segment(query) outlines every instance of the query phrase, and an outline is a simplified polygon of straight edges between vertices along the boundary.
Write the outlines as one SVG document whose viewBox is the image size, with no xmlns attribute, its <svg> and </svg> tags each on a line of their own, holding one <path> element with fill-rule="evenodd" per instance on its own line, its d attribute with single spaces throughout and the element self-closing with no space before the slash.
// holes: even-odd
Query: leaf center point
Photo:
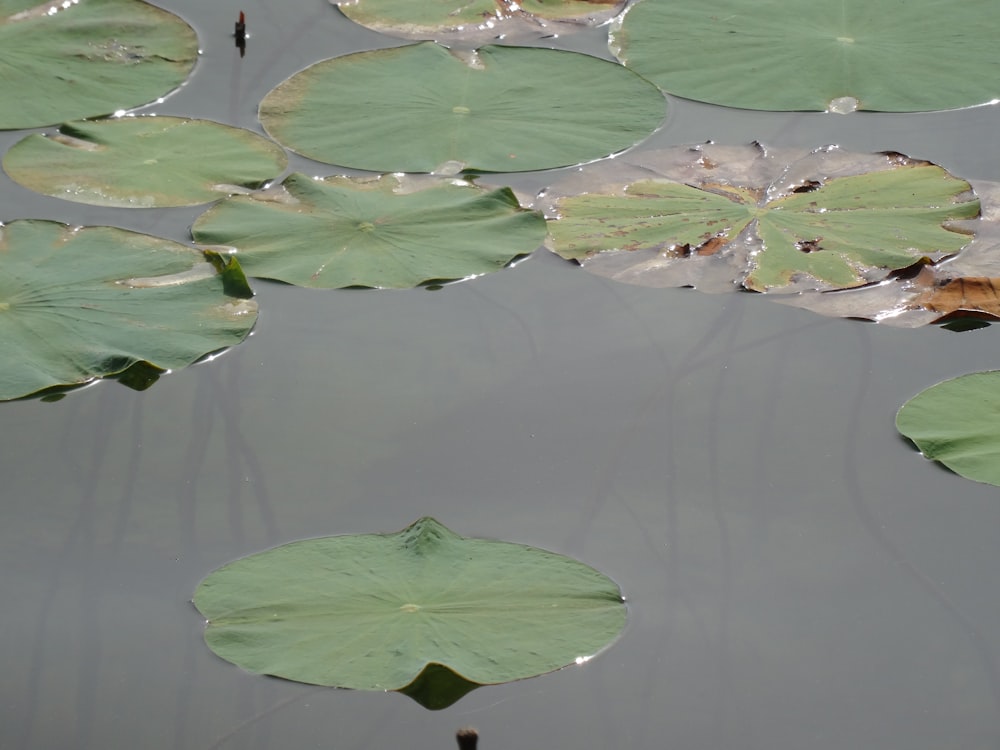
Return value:
<svg viewBox="0 0 1000 750">
<path fill-rule="evenodd" d="M 402 604 L 399 609 L 405 612 L 411 613 L 415 613 L 421 609 L 420 605 L 410 603 Z"/>
</svg>

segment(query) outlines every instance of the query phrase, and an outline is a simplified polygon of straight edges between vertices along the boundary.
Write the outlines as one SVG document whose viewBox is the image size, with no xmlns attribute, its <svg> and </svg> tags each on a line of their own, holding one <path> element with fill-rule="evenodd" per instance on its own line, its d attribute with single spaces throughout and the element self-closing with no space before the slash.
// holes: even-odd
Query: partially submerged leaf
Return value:
<svg viewBox="0 0 1000 750">
<path fill-rule="evenodd" d="M 631 7 L 612 35 L 612 49 L 621 61 L 671 94 L 730 107 L 767 110 L 807 110 L 848 112 L 856 109 L 905 112 L 959 108 L 989 102 L 1000 96 L 1000 59 L 996 54 L 996 30 L 1000 24 L 1000 6 L 993 0 L 906 3 L 895 0 L 840 0 L 833 2 L 794 0 L 751 2 L 741 0 L 642 0 Z"/>
<path fill-rule="evenodd" d="M 654 86 L 619 65 L 578 53 L 536 48 L 486 47 L 463 57 L 431 42 L 358 53 L 316 63 L 275 87 L 260 103 L 260 121 L 276 140 L 299 153 L 322 162 L 380 172 L 433 172 L 449 166 L 471 170 L 507 172 L 553 168 L 596 159 L 632 146 L 655 130 L 665 116 L 665 100 Z"/>
<path fill-rule="evenodd" d="M 539 214 L 522 209 L 510 189 L 489 190 L 466 183 L 428 178 L 424 180 L 387 175 L 376 179 L 333 177 L 320 180 L 294 173 L 278 188 L 263 193 L 229 198 L 199 217 L 191 231 L 199 244 L 233 246 L 248 274 L 308 287 L 333 288 L 353 286 L 406 288 L 430 281 L 458 279 L 501 269 L 515 257 L 533 252 L 545 239 L 545 222 Z"/>
<path fill-rule="evenodd" d="M 232 193 L 255 189 L 281 173 L 288 162 L 284 150 L 272 142 L 249 131 L 204 120 L 157 116 L 66 123 L 52 136 L 33 134 L 16 143 L 3 158 L 3 168 L 13 180 L 37 192 L 81 203 L 123 207 L 157 207 L 195 205 L 222 198 Z"/>
<path fill-rule="evenodd" d="M 295 542 L 237 560 L 211 573 L 198 587 L 193 602 L 207 619 L 206 642 L 217 655 L 247 670 L 307 683 L 365 690 L 400 690 L 431 707 L 443 707 L 477 684 L 494 684 L 527 678 L 587 660 L 617 637 L 625 622 L 625 607 L 618 587 L 608 578 L 578 561 L 550 552 L 513 543 L 461 537 L 430 518 L 423 518 L 398 533 L 325 537 Z"/>
<path fill-rule="evenodd" d="M 625 4 L 625 0 L 474 0 L 423 0 L 417 3 L 410 0 L 331 0 L 343 14 L 355 22 L 382 33 L 405 38 L 479 44 L 501 38 L 507 43 L 516 40 L 558 35 L 580 28 L 605 23 L 618 13 Z"/>
<path fill-rule="evenodd" d="M 854 155 L 832 147 L 810 151 L 773 152 L 756 145 L 738 148 L 708 146 L 624 156 L 611 164 L 591 164 L 544 196 L 552 248 L 563 257 L 577 259 L 590 271 L 632 283 L 656 286 L 697 285 L 719 289 L 739 285 L 754 291 L 801 291 L 807 289 L 841 289 L 869 284 L 926 256 L 935 260 L 957 252 L 972 239 L 970 232 L 952 226 L 955 221 L 979 216 L 979 202 L 971 196 L 971 186 L 935 165 L 896 154 Z M 618 181 L 626 175 L 642 175 L 638 180 Z"/>
<path fill-rule="evenodd" d="M 163 239 L 111 227 L 71 227 L 51 221 L 21 220 L 0 226 L 0 340 L 5 354 L 0 364 L 0 401 L 17 398 L 58 386 L 76 385 L 125 372 L 141 361 L 160 371 L 186 366 L 209 353 L 241 342 L 256 320 L 256 303 L 250 298 L 244 277 L 242 289 L 234 277 L 225 284 L 215 264 L 226 267 L 228 276 L 243 276 L 232 260 Z M 150 382 L 148 373 L 137 379 L 134 369 L 130 382 Z"/>
<path fill-rule="evenodd" d="M 903 405 L 896 417 L 896 428 L 914 443 L 926 458 L 938 461 L 962 476 L 981 482 L 1000 486 L 1000 421 L 996 418 L 1000 409 L 1000 371 L 989 371 L 962 376 L 939 383 L 923 391 Z"/>
<path fill-rule="evenodd" d="M 80 118 L 99 116 L 145 104 L 181 85 L 197 60 L 198 49 L 196 33 L 179 17 L 139 0 L 57 0 L 37 5 L 37 0 L 0 0 L 0 129 L 19 129 L 43 126 Z"/>
<path fill-rule="evenodd" d="M 918 295 L 913 304 L 928 311 L 941 314 L 945 318 L 963 314 L 976 315 L 1000 321 L 1000 278 L 989 278 L 963 277 L 955 279 L 950 279 L 935 285 Z"/>
<path fill-rule="evenodd" d="M 828 315 L 863 318 L 898 327 L 916 327 L 928 324 L 942 324 L 951 330 L 972 330 L 1000 319 L 1000 194 L 1000 184 L 978 180 L 971 182 L 981 202 L 982 218 L 954 223 L 953 228 L 976 235 L 958 254 L 935 263 L 924 257 L 913 267 L 891 275 L 881 282 L 856 289 L 821 293 L 805 292 L 791 296 L 775 297 L 776 301 Z"/>
</svg>

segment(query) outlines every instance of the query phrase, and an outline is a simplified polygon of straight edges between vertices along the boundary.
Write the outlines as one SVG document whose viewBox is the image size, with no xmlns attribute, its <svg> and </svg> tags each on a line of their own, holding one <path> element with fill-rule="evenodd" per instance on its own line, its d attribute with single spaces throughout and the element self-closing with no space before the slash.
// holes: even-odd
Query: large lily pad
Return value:
<svg viewBox="0 0 1000 750">
<path fill-rule="evenodd" d="M 410 39 L 428 39 L 479 44 L 502 37 L 508 45 L 512 40 L 564 34 L 571 31 L 607 22 L 618 13 L 625 4 L 625 0 L 525 0 L 519 3 L 512 0 L 425 0 L 416 3 L 411 0 L 330 0 L 351 20 L 379 32 Z"/>
<path fill-rule="evenodd" d="M 183 367 L 209 353 L 242 341 L 255 323 L 256 305 L 236 260 L 155 237 L 110 227 L 71 227 L 51 221 L 21 220 L 0 226 L 0 343 L 5 354 L 0 362 L 0 401 L 16 398 L 61 385 L 77 385 L 125 371 L 140 362 L 162 371 Z"/>
<path fill-rule="evenodd" d="M 192 69 L 199 53 L 194 30 L 175 15 L 138 0 L 56 0 L 38 5 L 36 0 L 0 0 L 0 129 L 32 128 L 80 118 L 99 116 L 145 104 L 181 85 Z"/>
<path fill-rule="evenodd" d="M 14 145 L 3 158 L 3 168 L 13 180 L 37 192 L 77 202 L 103 206 L 136 207 L 186 206 L 212 201 L 235 192 L 247 192 L 278 176 L 288 163 L 285 151 L 272 142 L 252 132 L 210 121 L 158 116 L 72 122 L 62 125 L 54 136 L 33 133 Z"/>
<path fill-rule="evenodd" d="M 281 83 L 265 96 L 260 106 L 260 120 L 271 135 L 287 147 L 318 161 L 380 172 L 426 172 L 455 169 L 508 172 L 552 168 L 596 159 L 626 148 L 649 135 L 664 118 L 665 101 L 656 87 L 617 64 L 578 53 L 536 48 L 490 47 L 462 56 L 432 42 L 358 53 L 319 62 Z"/>
<path fill-rule="evenodd" d="M 897 429 L 914 443 L 927 458 L 938 461 L 962 476 L 981 482 L 1000 486 L 1000 421 L 997 417 L 1000 412 L 1000 370 L 966 375 L 939 383 L 925 390 L 907 402 L 899 411 L 896 418 Z"/>
<path fill-rule="evenodd" d="M 247 670 L 307 683 L 365 690 L 401 690 L 438 708 L 443 701 L 429 698 L 436 683 L 494 684 L 531 677 L 588 659 L 617 637 L 625 622 L 625 607 L 618 587 L 610 579 L 582 563 L 554 553 L 513 543 L 461 537 L 430 518 L 423 518 L 398 533 L 326 537 L 295 542 L 237 560 L 213 572 L 198 587 L 193 602 L 207 619 L 206 642 L 217 655 Z"/>
<path fill-rule="evenodd" d="M 643 0 L 630 9 L 613 35 L 612 49 L 623 62 L 670 93 L 725 106 L 767 110 L 817 110 L 848 111 L 859 109 L 904 112 L 958 108 L 988 102 L 1000 96 L 1000 60 L 996 53 L 996 31 L 1000 26 L 1000 6 L 993 0 L 971 0 L 960 2 L 906 2 L 902 0 L 838 0 L 834 3 L 812 0 Z"/>
<path fill-rule="evenodd" d="M 249 196 L 234 196 L 213 207 L 196 221 L 191 232 L 199 244 L 235 246 L 247 274 L 308 287 L 333 288 L 356 286 L 405 289 L 430 281 L 464 278 L 498 270 L 519 255 L 531 253 L 543 243 L 546 225 L 540 214 L 522 209 L 510 189 L 486 190 L 465 182 L 407 178 L 389 175 L 374 179 L 333 177 L 320 180 L 293 173 L 278 188 Z"/>
<path fill-rule="evenodd" d="M 954 177 L 938 166 L 898 154 L 852 154 L 836 149 L 772 151 L 755 144 L 747 147 L 700 147 L 643 153 L 641 160 L 627 157 L 589 166 L 544 195 L 552 249 L 564 257 L 580 261 L 590 271 L 633 283 L 655 286 L 692 285 L 717 290 L 739 286 L 760 292 L 850 288 L 868 284 L 924 259 L 938 259 L 957 252 L 972 239 L 971 229 L 953 224 L 979 215 L 979 204 L 966 181 Z"/>
</svg>

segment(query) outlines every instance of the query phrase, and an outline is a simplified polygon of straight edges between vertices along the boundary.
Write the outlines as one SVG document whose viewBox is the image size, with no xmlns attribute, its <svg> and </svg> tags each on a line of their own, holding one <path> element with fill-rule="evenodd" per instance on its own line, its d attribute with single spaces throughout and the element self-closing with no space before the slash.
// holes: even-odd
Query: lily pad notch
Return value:
<svg viewBox="0 0 1000 750">
<path fill-rule="evenodd" d="M 396 533 L 334 536 L 294 542 L 232 562 L 209 575 L 198 587 L 193 602 L 206 619 L 205 643 L 219 656 L 249 671 L 312 684 L 364 690 L 401 691 L 429 708 L 443 708 L 477 686 L 523 679 L 587 661 L 617 638 L 625 623 L 626 611 L 621 591 L 613 581 L 587 565 L 556 553 L 514 543 L 462 537 L 427 516 Z"/>
</svg>

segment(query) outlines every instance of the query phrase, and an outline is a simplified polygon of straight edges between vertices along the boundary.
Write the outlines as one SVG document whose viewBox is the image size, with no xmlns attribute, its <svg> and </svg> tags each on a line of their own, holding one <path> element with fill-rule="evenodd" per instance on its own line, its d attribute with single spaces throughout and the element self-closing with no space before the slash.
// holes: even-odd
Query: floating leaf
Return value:
<svg viewBox="0 0 1000 750">
<path fill-rule="evenodd" d="M 927 458 L 938 461 L 962 476 L 981 482 L 1000 486 L 1000 421 L 996 418 L 1000 410 L 1000 370 L 966 375 L 939 383 L 923 391 L 903 405 L 895 418 L 898 431 L 910 439 Z"/>
<path fill-rule="evenodd" d="M 924 309 L 947 316 L 967 314 L 976 314 L 995 320 L 1000 320 L 1000 278 L 962 277 L 945 281 L 932 287 L 916 298 L 915 304 Z"/>
<path fill-rule="evenodd" d="M 948 329 L 962 331 L 981 327 L 1000 319 L 1000 184 L 976 179 L 972 184 L 981 202 L 982 218 L 954 223 L 953 228 L 976 235 L 958 254 L 933 264 L 928 258 L 921 258 L 914 266 L 893 274 L 882 282 L 855 289 L 823 293 L 804 293 L 773 298 L 784 304 L 809 309 L 825 315 L 871 319 L 894 327 L 916 327 L 932 323 L 941 324 Z"/>
<path fill-rule="evenodd" d="M 884 278 L 890 270 L 906 268 L 924 257 L 940 258 L 957 252 L 972 239 L 970 230 L 953 226 L 953 222 L 978 216 L 980 203 L 971 196 L 971 186 L 935 165 L 896 154 L 856 155 L 831 147 L 812 151 L 773 152 L 756 145 L 738 148 L 709 146 L 644 153 L 634 161 L 627 156 L 609 165 L 591 165 L 544 196 L 552 248 L 563 257 L 580 260 L 588 270 L 623 281 L 651 286 L 704 285 L 717 289 L 738 285 L 757 291 L 854 288 Z M 607 183 L 607 176 L 643 175 L 635 181 Z M 599 186 L 588 194 L 587 185 Z"/>
<path fill-rule="evenodd" d="M 625 4 L 625 0 L 507 0 L 423 0 L 417 3 L 410 0 L 330 0 L 351 20 L 379 32 L 410 39 L 430 39 L 481 43 L 502 37 L 508 45 L 513 39 L 560 35 L 575 29 L 605 23 L 618 13 Z"/>
<path fill-rule="evenodd" d="M 535 251 L 545 239 L 545 222 L 539 214 L 522 209 L 510 189 L 486 190 L 467 183 L 406 179 L 390 175 L 374 179 L 327 177 L 324 181 L 293 173 L 278 190 L 227 199 L 198 218 L 191 231 L 200 244 L 236 246 L 242 265 L 250 275 L 309 287 L 332 288 L 354 286 L 406 288 L 430 281 L 462 278 L 499 270 L 517 256 Z"/>
<path fill-rule="evenodd" d="M 0 365 L 0 401 L 16 398 L 61 385 L 75 385 L 124 372 L 140 361 L 161 370 L 183 367 L 209 353 L 240 342 L 250 331 L 256 318 L 256 307 L 236 260 L 150 236 L 111 227 L 71 227 L 51 221 L 21 220 L 0 226 L 0 339 L 5 354 Z"/>
<path fill-rule="evenodd" d="M 54 136 L 31 134 L 13 146 L 3 158 L 3 167 L 10 177 L 27 188 L 49 195 L 86 204 L 126 207 L 156 207 L 194 205 L 255 188 L 280 175 L 288 162 L 283 148 L 251 132 L 209 121 L 157 116 L 74 122 L 62 125 Z"/>
<path fill-rule="evenodd" d="M 531 677 L 588 659 L 617 637 L 625 622 L 625 610 L 620 591 L 610 579 L 582 563 L 548 551 L 512 543 L 461 537 L 430 518 L 423 518 L 398 533 L 336 536 L 295 542 L 237 560 L 213 572 L 198 587 L 193 602 L 207 620 L 206 642 L 217 655 L 247 670 L 306 683 L 366 690 L 400 690 L 414 697 L 440 694 L 440 682 L 455 700 L 456 686 L 500 683 Z M 425 696 L 424 704 L 444 702 Z"/>
<path fill-rule="evenodd" d="M 32 128 L 80 118 L 99 116 L 145 104 L 181 85 L 192 69 L 198 56 L 196 32 L 177 16 L 138 0 L 55 0 L 37 6 L 34 0 L 0 0 L 0 125 L 0 129 Z"/>
<path fill-rule="evenodd" d="M 421 44 L 358 53 L 319 62 L 278 85 L 260 103 L 260 119 L 267 131 L 282 144 L 312 159 L 343 166 L 382 172 L 429 172 L 448 168 L 508 172 L 551 168 L 592 160 L 626 148 L 649 135 L 662 121 L 666 102 L 655 87 L 619 65 L 578 53 L 536 48 L 485 47 L 462 58 L 437 44 Z"/>
<path fill-rule="evenodd" d="M 844 112 L 856 109 L 907 112 L 965 107 L 988 102 L 1000 95 L 1000 59 L 996 54 L 996 30 L 1000 24 L 1000 6 L 993 0 L 905 3 L 894 0 L 840 0 L 831 3 L 812 0 L 714 0 L 644 0 L 633 5 L 612 35 L 612 50 L 625 64 L 672 94 L 725 106 L 766 110 L 810 110 Z"/>
</svg>

